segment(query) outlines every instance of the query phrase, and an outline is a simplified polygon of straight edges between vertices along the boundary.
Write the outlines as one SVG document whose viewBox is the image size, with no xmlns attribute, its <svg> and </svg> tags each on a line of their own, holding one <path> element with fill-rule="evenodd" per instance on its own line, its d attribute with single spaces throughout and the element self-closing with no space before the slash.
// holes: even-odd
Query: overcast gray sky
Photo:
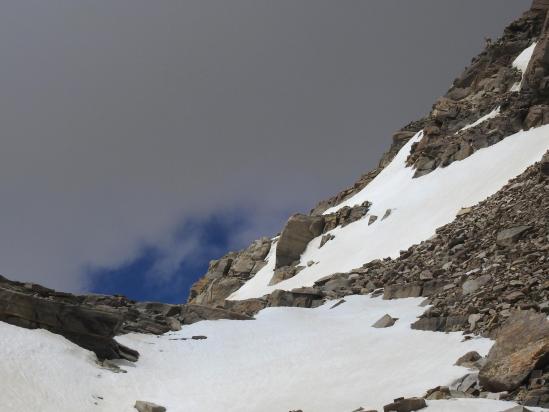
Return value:
<svg viewBox="0 0 549 412">
<path fill-rule="evenodd" d="M 245 232 L 233 234 L 235 246 L 262 234 L 270 235 L 280 228 L 282 217 L 293 211 L 303 211 L 352 183 L 358 175 L 372 168 L 389 144 L 392 132 L 427 112 L 434 101 L 484 45 L 484 36 L 497 37 L 508 23 L 529 7 L 530 0 L 179 0 L 16 0 L 0 2 L 0 124 L 2 147 L 0 153 L 0 274 L 19 280 L 32 280 L 68 291 L 86 288 L 83 268 L 93 266 L 114 267 L 132 259 L 144 243 L 164 248 L 168 262 L 186 258 L 187 245 L 173 239 L 174 228 L 183 221 L 229 210 L 247 210 L 253 223 Z"/>
</svg>

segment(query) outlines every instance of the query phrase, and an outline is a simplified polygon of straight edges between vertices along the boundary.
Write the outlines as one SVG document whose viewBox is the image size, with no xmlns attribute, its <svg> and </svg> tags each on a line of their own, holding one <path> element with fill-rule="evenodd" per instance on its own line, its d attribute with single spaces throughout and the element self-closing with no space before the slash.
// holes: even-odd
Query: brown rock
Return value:
<svg viewBox="0 0 549 412">
<path fill-rule="evenodd" d="M 395 399 L 393 403 L 384 406 L 384 412 L 410 412 L 415 411 L 426 408 L 427 404 L 423 398 L 398 398 L 400 399 Z"/>
<path fill-rule="evenodd" d="M 511 391 L 519 387 L 532 370 L 536 369 L 539 363 L 547 359 L 549 355 L 549 322 L 544 314 L 525 311 L 519 311 L 513 313 L 499 333 L 495 344 L 489 352 L 486 363 L 480 371 L 479 376 L 480 383 L 485 389 L 496 392 L 505 391 Z"/>
<path fill-rule="evenodd" d="M 309 242 L 314 238 L 322 234 L 325 219 L 321 216 L 311 216 L 300 214 L 295 214 L 287 222 L 281 234 L 277 245 L 276 254 L 276 263 L 275 268 L 279 268 L 284 266 L 288 266 L 299 259 Z"/>
</svg>

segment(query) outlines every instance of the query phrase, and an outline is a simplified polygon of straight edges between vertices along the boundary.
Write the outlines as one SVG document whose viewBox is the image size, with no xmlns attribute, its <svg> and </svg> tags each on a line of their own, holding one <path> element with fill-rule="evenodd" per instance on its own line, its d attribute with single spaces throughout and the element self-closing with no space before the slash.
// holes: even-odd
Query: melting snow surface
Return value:
<svg viewBox="0 0 549 412">
<path fill-rule="evenodd" d="M 367 296 L 349 296 L 346 302 L 331 310 L 334 301 L 315 309 L 289 308 L 268 308 L 259 313 L 255 321 L 204 321 L 184 327 L 182 331 L 161 336 L 132 334 L 117 338 L 121 343 L 138 350 L 142 356 L 136 364 L 119 363 L 128 373 L 115 373 L 98 367 L 94 362 L 94 355 L 59 336 L 43 330 L 27 330 L 0 322 L 0 385 L 2 392 L 0 407 L 1 411 L 40 412 L 130 412 L 136 400 L 152 401 L 167 407 L 169 412 L 242 412 L 269 411 L 278 412 L 301 408 L 306 411 L 324 412 L 347 412 L 362 406 L 366 408 L 380 408 L 395 397 L 421 395 L 429 388 L 450 383 L 468 372 L 466 368 L 453 366 L 455 360 L 472 349 L 486 355 L 493 342 L 480 337 L 464 342 L 460 333 L 440 333 L 411 330 L 410 325 L 425 309 L 418 306 L 422 299 L 415 298 L 387 301 Z M 378 330 L 370 326 L 386 313 L 399 319 L 393 327 Z M 191 335 L 206 335 L 207 340 L 177 340 Z"/>
<path fill-rule="evenodd" d="M 331 231 L 335 238 L 319 249 L 321 236 L 312 240 L 302 255 L 300 265 L 305 266 L 311 260 L 317 263 L 300 271 L 296 276 L 272 286 L 267 285 L 273 274 L 274 258 L 273 252 L 268 258 L 269 264 L 263 268 L 237 291 L 231 295 L 229 299 L 238 300 L 259 297 L 278 289 L 290 290 L 297 287 L 309 286 L 324 276 L 350 270 L 374 259 L 399 256 L 399 252 L 432 236 L 437 228 L 451 222 L 461 208 L 474 205 L 495 193 L 512 178 L 520 174 L 529 166 L 538 161 L 549 148 L 549 124 L 541 127 L 517 133 L 488 148 L 479 150 L 465 160 L 454 162 L 446 168 L 440 168 L 420 178 L 413 179 L 414 169 L 404 166 L 412 145 L 422 139 L 421 132 L 412 138 L 400 151 L 390 164 L 365 188 L 337 206 L 329 209 L 324 213 L 332 213 L 342 207 L 358 205 L 367 200 L 373 203 L 369 213 L 379 217 L 372 225 L 368 225 L 369 216 L 344 227 L 339 227 Z M 392 212 L 387 219 L 381 219 L 389 208 Z"/>
<path fill-rule="evenodd" d="M 533 54 L 535 48 L 538 43 L 535 42 L 527 48 L 522 52 L 521 52 L 517 58 L 513 61 L 512 66 L 516 68 L 522 72 L 522 77 L 521 81 L 512 86 L 511 91 L 520 91 L 522 83 L 523 78 Z"/>
</svg>

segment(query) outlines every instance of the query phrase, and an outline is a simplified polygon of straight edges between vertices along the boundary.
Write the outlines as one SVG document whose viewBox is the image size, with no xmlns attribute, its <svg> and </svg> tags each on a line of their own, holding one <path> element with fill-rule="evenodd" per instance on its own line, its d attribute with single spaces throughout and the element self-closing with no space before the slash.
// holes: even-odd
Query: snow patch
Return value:
<svg viewBox="0 0 549 412">
<path fill-rule="evenodd" d="M 522 83 L 524 79 L 525 74 L 531 59 L 536 46 L 538 42 L 534 42 L 522 52 L 521 52 L 517 58 L 513 61 L 512 66 L 517 69 L 521 71 L 522 75 L 521 81 L 516 83 L 512 86 L 511 91 L 516 92 L 520 91 L 522 87 Z"/>
<path fill-rule="evenodd" d="M 473 123 L 464 127 L 459 130 L 462 131 L 478 126 L 488 120 L 496 117 L 499 116 L 500 112 L 500 107 L 498 107 L 486 115 L 484 116 L 483 116 Z"/>
</svg>

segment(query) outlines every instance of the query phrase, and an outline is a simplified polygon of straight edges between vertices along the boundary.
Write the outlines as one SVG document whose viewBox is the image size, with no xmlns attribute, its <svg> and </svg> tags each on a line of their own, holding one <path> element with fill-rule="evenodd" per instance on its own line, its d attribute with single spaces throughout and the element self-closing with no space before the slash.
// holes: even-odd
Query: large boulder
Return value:
<svg viewBox="0 0 549 412">
<path fill-rule="evenodd" d="M 121 358 L 136 362 L 139 356 L 138 352 L 125 347 L 114 340 L 114 336 L 119 330 L 123 321 L 123 315 L 106 307 L 93 307 L 80 304 L 72 295 L 56 300 L 40 297 L 40 295 L 32 292 L 32 288 L 28 288 L 30 293 L 10 288 L 6 285 L 0 285 L 0 320 L 18 326 L 32 329 L 43 328 L 60 335 L 86 349 L 93 351 L 101 359 L 114 359 Z"/>
<path fill-rule="evenodd" d="M 533 370 L 543 368 L 549 360 L 549 322 L 544 314 L 525 311 L 519 311 L 512 314 L 498 334 L 496 342 L 488 354 L 486 363 L 480 371 L 479 376 L 480 383 L 485 389 L 496 392 L 511 391 L 519 387 Z"/>
<path fill-rule="evenodd" d="M 295 261 L 299 260 L 301 255 L 310 241 L 316 237 L 322 234 L 324 226 L 324 218 L 321 216 L 312 216 L 301 214 L 295 214 L 289 218 L 281 234 L 277 245 L 276 254 L 276 260 L 275 269 L 292 265 Z"/>
<path fill-rule="evenodd" d="M 497 245 L 504 247 L 508 247 L 514 244 L 527 232 L 533 228 L 527 225 L 522 225 L 520 226 L 516 226 L 508 228 L 502 230 L 497 233 L 496 241 Z"/>
</svg>

